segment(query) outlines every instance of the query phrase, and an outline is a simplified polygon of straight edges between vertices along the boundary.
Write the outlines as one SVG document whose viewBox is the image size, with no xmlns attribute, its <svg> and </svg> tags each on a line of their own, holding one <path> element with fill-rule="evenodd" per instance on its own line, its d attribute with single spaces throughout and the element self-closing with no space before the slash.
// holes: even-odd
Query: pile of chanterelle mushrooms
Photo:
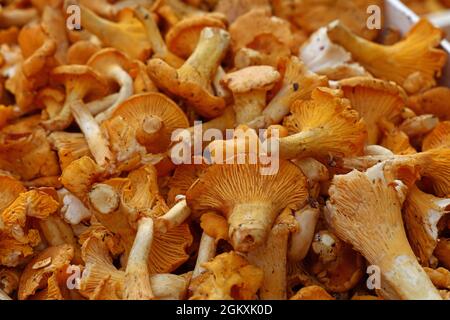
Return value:
<svg viewBox="0 0 450 320">
<path fill-rule="evenodd" d="M 450 145 L 450 88 L 437 86 L 448 55 L 438 47 L 444 33 L 422 19 L 403 38 L 395 31 L 368 30 L 366 7 L 384 1 L 242 0 L 127 0 L 121 1 L 3 0 L 0 15 L 0 299 L 295 299 L 450 299 Z M 246 134 L 195 143 L 196 130 L 220 132 L 236 128 Z M 192 151 L 187 161 L 178 162 L 173 150 L 181 145 Z M 278 167 L 269 174 L 262 174 L 269 156 L 277 155 Z M 80 14 L 82 30 L 70 28 Z"/>
</svg>

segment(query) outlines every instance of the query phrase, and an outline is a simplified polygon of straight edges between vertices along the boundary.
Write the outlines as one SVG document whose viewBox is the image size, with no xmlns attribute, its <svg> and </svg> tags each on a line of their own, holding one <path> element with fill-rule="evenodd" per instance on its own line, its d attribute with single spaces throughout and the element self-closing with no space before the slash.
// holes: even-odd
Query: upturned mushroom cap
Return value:
<svg viewBox="0 0 450 320">
<path fill-rule="evenodd" d="M 438 198 L 423 192 L 414 186 L 409 192 L 405 202 L 403 214 L 407 233 L 412 248 L 419 260 L 422 266 L 429 266 L 434 264 L 433 259 L 433 252 L 438 242 L 439 232 L 438 224 L 445 214 L 450 213 L 450 199 Z"/>
<path fill-rule="evenodd" d="M 226 25 L 223 21 L 207 15 L 202 16 L 194 16 L 183 19 L 172 27 L 166 35 L 166 41 L 168 49 L 176 55 L 187 60 L 195 49 L 199 40 L 201 31 L 206 27 L 226 29 Z"/>
<path fill-rule="evenodd" d="M 112 120 L 116 117 L 121 117 L 134 132 L 129 133 L 135 136 L 146 148 L 148 152 L 155 153 L 165 152 L 171 143 L 172 132 L 178 129 L 189 127 L 189 122 L 183 111 L 179 108 L 177 104 L 167 97 L 159 93 L 144 93 L 146 94 L 135 95 L 124 102 L 116 109 L 112 115 Z"/>
<path fill-rule="evenodd" d="M 65 244 L 60 246 L 50 247 L 46 249 L 29 262 L 21 276 L 19 285 L 18 296 L 20 300 L 24 300 L 36 293 L 37 289 L 42 289 L 46 287 L 48 278 L 55 273 L 69 265 L 74 255 L 74 247 Z"/>
<path fill-rule="evenodd" d="M 378 266 L 384 279 L 381 284 L 383 297 L 391 299 L 442 299 L 424 271 L 420 266 L 408 242 L 403 225 L 401 211 L 402 203 L 405 197 L 406 186 L 394 177 L 385 173 L 387 163 L 382 163 L 362 173 L 355 170 L 346 175 L 335 176 L 330 191 L 330 199 L 327 203 L 326 219 L 339 238 L 350 244 L 372 264 Z"/>
<path fill-rule="evenodd" d="M 426 20 L 422 19 L 410 30 L 405 39 L 391 46 L 384 46 L 366 40 L 355 35 L 338 21 L 331 23 L 328 27 L 328 35 L 330 39 L 352 53 L 354 60 L 358 62 L 367 70 L 376 77 L 387 80 L 393 81 L 404 88 L 409 93 L 416 93 L 432 87 L 436 85 L 436 81 L 435 77 L 439 77 L 442 72 L 442 68 L 447 60 L 447 55 L 442 49 L 436 49 L 443 37 L 442 31 L 434 26 Z"/>
<path fill-rule="evenodd" d="M 205 211 L 218 211 L 227 218 L 229 225 L 229 237 L 236 250 L 246 252 L 264 243 L 276 218 L 285 207 L 303 207 L 307 197 L 307 181 L 302 172 L 294 165 L 286 161 L 281 161 L 278 172 L 272 175 L 262 175 L 260 170 L 263 166 L 259 164 L 236 164 L 212 165 L 188 191 L 186 195 L 188 204 L 196 216 L 200 216 Z"/>
<path fill-rule="evenodd" d="M 274 68 L 270 66 L 252 66 L 227 74 L 223 77 L 222 82 L 234 93 L 245 93 L 249 92 L 253 90 L 270 90 L 274 85 L 281 77 L 278 71 Z"/>
<path fill-rule="evenodd" d="M 368 144 L 378 144 L 380 136 L 379 122 L 383 119 L 392 120 L 399 116 L 404 108 L 406 101 L 406 95 L 403 89 L 394 83 L 377 79 L 366 77 L 356 77 L 354 78 L 346 79 L 339 81 L 339 87 L 343 90 L 345 98 L 349 99 L 353 108 L 359 112 L 361 118 L 366 122 L 369 137 Z"/>
</svg>

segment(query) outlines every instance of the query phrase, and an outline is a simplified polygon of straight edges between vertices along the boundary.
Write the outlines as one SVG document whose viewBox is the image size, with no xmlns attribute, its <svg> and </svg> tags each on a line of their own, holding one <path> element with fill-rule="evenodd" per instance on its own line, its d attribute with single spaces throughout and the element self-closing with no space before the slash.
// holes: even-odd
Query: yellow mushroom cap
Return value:
<svg viewBox="0 0 450 320">
<path fill-rule="evenodd" d="M 278 71 L 274 68 L 270 66 L 252 66 L 228 74 L 224 76 L 222 80 L 225 85 L 234 93 L 244 93 L 249 92 L 253 90 L 269 90 L 279 81 L 281 77 Z"/>
</svg>

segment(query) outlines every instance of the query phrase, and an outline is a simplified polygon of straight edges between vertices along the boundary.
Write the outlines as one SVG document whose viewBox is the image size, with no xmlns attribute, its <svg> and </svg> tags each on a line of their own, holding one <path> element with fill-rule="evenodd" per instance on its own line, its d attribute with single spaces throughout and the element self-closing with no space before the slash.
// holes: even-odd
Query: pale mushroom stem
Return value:
<svg viewBox="0 0 450 320">
<path fill-rule="evenodd" d="M 236 114 L 236 120 L 238 124 L 244 124 L 251 123 L 255 119 L 261 115 L 266 105 L 266 90 L 254 90 L 247 93 L 240 94 L 234 93 L 235 102 L 234 107 Z"/>
<path fill-rule="evenodd" d="M 230 37 L 228 33 L 222 29 L 206 28 L 201 33 L 199 41 L 196 48 L 192 54 L 178 71 L 180 78 L 191 79 L 194 74 L 197 81 L 203 84 L 204 87 L 209 87 L 211 79 L 212 79 L 229 45 Z"/>
<path fill-rule="evenodd" d="M 119 66 L 113 66 L 109 72 L 109 76 L 117 81 L 121 88 L 117 97 L 117 99 L 112 106 L 103 112 L 98 114 L 95 119 L 99 124 L 111 117 L 113 113 L 118 107 L 121 103 L 127 99 L 132 95 L 134 90 L 133 85 L 133 80 L 129 74 Z"/>
<path fill-rule="evenodd" d="M 207 270 L 203 267 L 203 264 L 211 260 L 215 257 L 216 253 L 216 242 L 214 238 L 210 236 L 203 232 L 200 243 L 197 260 L 192 276 L 193 279 L 197 277 Z"/>
<path fill-rule="evenodd" d="M 154 295 L 151 287 L 150 276 L 148 268 L 148 259 L 152 245 L 154 229 L 153 228 L 153 220 L 150 218 L 141 218 L 138 224 L 138 230 L 129 256 L 125 273 L 125 279 L 124 298 L 127 300 L 148 300 L 154 298 Z"/>
<path fill-rule="evenodd" d="M 155 274 L 150 279 L 151 283 L 151 287 L 155 296 L 155 300 L 182 300 L 186 295 L 187 287 L 188 283 L 187 279 L 181 276 L 176 275 L 172 274 Z"/>
<path fill-rule="evenodd" d="M 113 105 L 119 98 L 119 93 L 115 93 L 110 95 L 109 95 L 101 99 L 90 102 L 85 105 L 88 110 L 89 110 L 91 114 L 95 116 L 113 106 Z"/>
<path fill-rule="evenodd" d="M 261 245 L 266 239 L 269 233 L 273 223 L 276 218 L 277 214 L 276 210 L 269 203 L 259 202 L 235 205 L 228 218 L 229 228 L 229 236 L 235 250 L 242 252 L 247 252 Z"/>
<path fill-rule="evenodd" d="M 292 89 L 289 85 L 284 85 L 278 93 L 272 100 L 263 112 L 263 119 L 254 121 L 259 124 L 260 128 L 269 126 L 274 124 L 278 124 L 282 122 L 283 118 L 289 114 L 290 108 L 290 101 L 291 101 L 288 97 Z"/>
<path fill-rule="evenodd" d="M 299 230 L 292 234 L 289 248 L 288 253 L 289 260 L 294 263 L 302 261 L 306 256 L 308 252 L 314 237 L 314 234 L 320 211 L 318 208 L 313 208 L 307 205 L 307 207 L 295 213 L 295 218 L 299 226 Z"/>
<path fill-rule="evenodd" d="M 281 159 L 294 159 L 300 157 L 306 157 L 311 156 L 310 150 L 308 150 L 308 146 L 314 145 L 315 138 L 318 131 L 323 129 L 319 128 L 315 128 L 307 131 L 302 132 L 286 137 L 279 139 L 279 154 Z"/>
<path fill-rule="evenodd" d="M 265 244 L 248 254 L 249 261 L 263 270 L 264 274 L 264 278 L 259 295 L 261 300 L 286 300 L 287 296 L 286 287 L 287 289 L 287 255 L 289 235 L 289 229 L 287 225 L 280 223 L 273 227 Z"/>
<path fill-rule="evenodd" d="M 148 10 L 141 6 L 140 6 L 135 9 L 136 16 L 144 26 L 146 30 L 148 38 L 151 44 L 153 50 L 155 54 L 161 57 L 165 57 L 168 51 L 167 47 L 163 38 L 156 23 L 151 14 Z"/>
<path fill-rule="evenodd" d="M 109 161 L 113 159 L 112 153 L 109 148 L 109 143 L 102 131 L 100 127 L 92 115 L 81 100 L 76 100 L 70 103 L 70 108 L 75 119 L 81 130 L 85 136 L 87 142 L 90 150 L 96 161 L 99 166 L 103 166 L 107 165 Z"/>
<path fill-rule="evenodd" d="M 138 142 L 142 145 L 146 146 L 151 145 L 159 141 L 160 143 L 164 137 L 164 123 L 162 119 L 156 116 L 148 116 L 144 118 L 142 125 L 138 129 L 136 135 Z"/>
<path fill-rule="evenodd" d="M 378 264 L 381 270 L 385 270 L 382 274 L 382 290 L 386 290 L 387 296 L 393 299 L 416 300 L 443 300 L 422 267 L 418 264 L 417 259 L 412 252 L 410 254 L 397 256 L 393 255 L 385 258 Z"/>
<path fill-rule="evenodd" d="M 1 288 L 0 291 L 0 300 L 4 300 L 4 301 L 8 300 L 12 300 Z"/>
<path fill-rule="evenodd" d="M 191 215 L 191 211 L 187 204 L 186 200 L 182 200 L 173 206 L 167 213 L 162 216 L 157 218 L 155 222 L 155 230 L 160 232 L 165 233 L 171 229 L 180 225 Z"/>
</svg>

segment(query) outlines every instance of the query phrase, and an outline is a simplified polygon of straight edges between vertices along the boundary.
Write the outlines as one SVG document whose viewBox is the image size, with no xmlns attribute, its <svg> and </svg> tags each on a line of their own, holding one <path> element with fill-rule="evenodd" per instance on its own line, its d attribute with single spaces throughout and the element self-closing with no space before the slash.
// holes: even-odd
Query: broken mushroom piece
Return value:
<svg viewBox="0 0 450 320">
<path fill-rule="evenodd" d="M 19 285 L 18 296 L 19 300 L 25 300 L 35 294 L 37 290 L 47 288 L 47 282 L 50 276 L 69 266 L 74 254 L 74 250 L 71 245 L 63 244 L 65 245 L 56 246 L 47 248 L 31 260 L 27 265 L 21 276 Z"/>
<path fill-rule="evenodd" d="M 304 64 L 296 57 L 291 57 L 287 64 L 281 88 L 263 112 L 263 116 L 255 120 L 248 125 L 251 127 L 266 128 L 274 124 L 280 124 L 289 113 L 292 103 L 298 100 L 305 100 L 310 98 L 313 90 L 319 87 L 327 86 L 328 82 L 326 77 L 316 75 L 315 73 L 310 72 Z"/>
<path fill-rule="evenodd" d="M 197 255 L 197 258 L 194 270 L 192 274 L 192 279 L 196 278 L 208 270 L 204 267 L 204 264 L 212 260 L 215 256 L 217 247 L 216 243 L 216 239 L 210 236 L 204 231 L 202 234 Z"/>
<path fill-rule="evenodd" d="M 345 98 L 349 99 L 352 106 L 359 114 L 366 124 L 368 132 L 368 144 L 378 144 L 380 137 L 380 133 L 379 122 L 383 119 L 391 121 L 399 117 L 406 103 L 406 95 L 402 88 L 398 86 L 394 83 L 377 79 L 365 77 L 357 77 L 346 79 L 339 81 L 339 87 L 343 90 Z"/>
<path fill-rule="evenodd" d="M 112 48 L 107 48 L 99 51 L 92 56 L 87 63 L 88 66 L 92 68 L 108 80 L 117 83 L 120 87 L 119 94 L 114 104 L 106 110 L 96 115 L 96 122 L 101 123 L 112 116 L 112 114 L 122 102 L 129 98 L 133 93 L 133 80 L 129 74 L 132 64 L 130 60 L 121 52 Z"/>
<path fill-rule="evenodd" d="M 190 57 L 179 69 L 175 69 L 160 59 L 153 59 L 148 62 L 148 71 L 152 80 L 159 88 L 169 92 L 185 100 L 190 104 L 199 115 L 209 118 L 213 118 L 222 114 L 225 107 L 225 102 L 223 98 L 218 97 L 213 94 L 211 86 L 211 82 L 227 50 L 229 42 L 229 34 L 225 30 L 214 28 L 205 28 L 201 33 L 199 41 L 196 48 Z"/>
<path fill-rule="evenodd" d="M 302 157 L 344 157 L 353 155 L 362 154 L 367 134 L 366 127 L 364 121 L 359 119 L 359 115 L 356 111 L 352 109 L 348 100 L 343 98 L 342 92 L 333 90 L 326 88 L 317 88 L 312 93 L 312 99 L 307 101 L 299 101 L 294 103 L 291 108 L 292 115 L 286 118 L 284 124 L 293 135 L 279 139 L 280 144 L 279 147 L 280 157 L 284 159 L 292 159 Z"/>
<path fill-rule="evenodd" d="M 237 124 L 247 124 L 254 120 L 261 115 L 266 105 L 266 93 L 273 88 L 280 78 L 280 75 L 275 68 L 268 66 L 253 66 L 228 74 L 223 77 L 222 82 L 232 91 L 234 98 L 234 105 L 233 105 L 236 115 L 236 120 Z"/>
<path fill-rule="evenodd" d="M 405 202 L 403 214 L 405 225 L 409 241 L 413 250 L 418 258 L 421 265 L 426 267 L 434 265 L 437 261 L 433 254 L 438 242 L 439 234 L 438 224 L 442 217 L 450 212 L 450 199 L 438 198 L 423 192 L 415 186 L 410 189 Z"/>
<path fill-rule="evenodd" d="M 367 259 L 369 263 L 380 268 L 382 277 L 381 288 L 382 295 L 388 299 L 422 299 L 441 300 L 440 295 L 418 262 L 408 242 L 403 225 L 401 212 L 402 202 L 405 197 L 406 187 L 401 181 L 387 178 L 384 171 L 386 163 L 382 163 L 371 168 L 365 174 L 355 170 L 348 174 L 335 176 L 330 191 L 330 199 L 327 203 L 326 219 L 339 238 L 350 244 Z"/>
<path fill-rule="evenodd" d="M 195 279 L 193 283 L 191 281 L 191 287 L 193 287 L 193 293 L 189 300 L 251 300 L 256 298 L 256 293 L 262 284 L 263 278 L 263 271 L 257 267 L 250 264 L 245 258 L 233 251 L 216 256 L 212 261 L 203 264 L 207 271 L 203 275 Z"/>
<path fill-rule="evenodd" d="M 229 225 L 229 238 L 235 250 L 242 252 L 247 252 L 259 246 L 264 244 L 275 220 L 284 208 L 289 207 L 300 209 L 305 204 L 307 197 L 307 181 L 302 172 L 294 165 L 286 161 L 280 161 L 278 171 L 272 175 L 262 175 L 260 170 L 265 166 L 258 164 L 239 164 L 235 163 L 223 165 L 218 164 L 210 166 L 200 178 L 186 193 L 187 202 L 194 214 L 198 216 L 205 211 L 218 211 L 227 218 Z"/>
<path fill-rule="evenodd" d="M 404 88 L 410 95 L 417 92 L 428 89 L 436 85 L 436 81 L 435 77 L 439 77 L 442 72 L 442 68 L 446 62 L 447 56 L 445 52 L 440 49 L 436 49 L 443 37 L 442 31 L 434 26 L 426 20 L 422 19 L 410 30 L 405 39 L 391 46 L 385 46 L 374 43 L 359 37 L 354 34 L 341 23 L 337 21 L 331 23 L 328 27 L 328 37 L 334 42 L 340 45 L 352 54 L 354 60 L 358 62 L 368 71 L 375 76 L 382 79 L 393 81 Z"/>
</svg>

